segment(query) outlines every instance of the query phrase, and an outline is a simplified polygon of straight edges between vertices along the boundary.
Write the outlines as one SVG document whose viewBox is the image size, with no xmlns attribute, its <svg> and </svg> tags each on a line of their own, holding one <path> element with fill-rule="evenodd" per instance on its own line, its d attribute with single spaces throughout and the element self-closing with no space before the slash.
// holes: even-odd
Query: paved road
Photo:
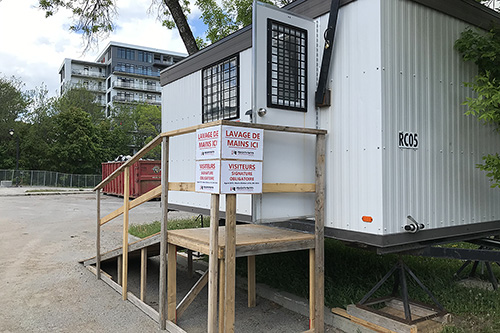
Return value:
<svg viewBox="0 0 500 333">
<path fill-rule="evenodd" d="M 121 301 L 121 296 L 79 264 L 79 260 L 93 256 L 95 252 L 95 196 L 91 193 L 62 195 L 12 196 L 16 193 L 21 195 L 25 189 L 0 189 L 0 332 L 158 332 L 158 325 L 130 303 Z M 259 297 L 257 308 L 246 309 L 244 293 L 240 291 L 237 302 L 236 332 L 297 332 L 307 330 L 308 319 Z M 189 332 L 206 332 L 206 289 L 178 324 Z M 103 250 L 109 250 L 121 244 L 121 219 L 103 225 L 102 236 Z M 132 223 L 150 222 L 160 218 L 159 202 L 150 202 L 131 211 L 130 218 Z M 102 200 L 102 215 L 107 214 L 120 206 L 121 199 L 105 196 Z M 156 270 L 155 258 L 149 264 L 150 270 Z M 189 279 L 177 278 L 182 282 L 188 287 Z M 149 281 L 158 281 L 153 272 Z M 131 282 L 135 273 L 129 273 Z M 157 290 L 157 283 L 151 286 Z M 185 292 L 179 290 L 180 297 Z M 152 305 L 156 302 L 150 299 Z"/>
</svg>

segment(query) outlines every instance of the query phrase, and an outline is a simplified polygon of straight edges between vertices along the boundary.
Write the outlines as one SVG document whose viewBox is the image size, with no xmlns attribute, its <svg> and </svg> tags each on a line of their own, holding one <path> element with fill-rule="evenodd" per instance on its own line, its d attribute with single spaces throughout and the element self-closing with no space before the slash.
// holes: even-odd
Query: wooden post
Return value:
<svg viewBox="0 0 500 333">
<path fill-rule="evenodd" d="M 96 240 L 96 276 L 99 281 L 101 278 L 101 262 L 100 241 L 100 234 L 101 230 L 100 219 L 100 190 L 99 188 L 96 192 L 97 217 L 97 221 Z"/>
<path fill-rule="evenodd" d="M 124 197 L 123 230 L 123 243 L 122 247 L 123 251 L 122 274 L 122 299 L 127 301 L 127 289 L 128 257 L 128 238 L 129 216 L 129 209 L 130 201 L 129 203 L 130 181 L 130 166 L 126 166 L 124 173 L 124 191 L 123 195 Z"/>
<path fill-rule="evenodd" d="M 187 272 L 188 278 L 192 278 L 193 276 L 193 251 L 191 250 L 187 250 Z"/>
<path fill-rule="evenodd" d="M 225 319 L 224 322 L 225 332 L 234 332 L 235 310 L 235 268 L 236 228 L 236 194 L 226 194 L 226 214 L 225 237 L 225 271 L 225 311 L 224 315 Z"/>
<path fill-rule="evenodd" d="M 141 249 L 141 264 L 140 293 L 140 297 L 141 301 L 145 302 L 146 291 L 147 281 L 147 247 Z"/>
<path fill-rule="evenodd" d="M 123 262 L 122 257 L 124 256 L 120 255 L 117 258 L 117 280 L 119 285 L 122 285 L 122 267 L 123 269 L 122 262 Z"/>
<path fill-rule="evenodd" d="M 215 333 L 217 330 L 217 294 L 218 272 L 218 248 L 219 210 L 220 194 L 211 194 L 210 223 L 209 261 L 208 292 L 208 322 L 207 331 L 210 333 Z"/>
<path fill-rule="evenodd" d="M 224 309 L 225 301 L 224 303 L 225 297 L 225 262 L 223 258 L 222 257 L 219 261 L 219 333 L 224 333 Z"/>
<path fill-rule="evenodd" d="M 176 263 L 177 265 L 176 258 L 176 246 L 172 244 L 168 244 L 168 263 L 167 276 L 168 274 L 167 281 L 168 286 L 167 289 L 167 319 L 175 323 L 176 323 Z"/>
<path fill-rule="evenodd" d="M 248 307 L 255 307 L 256 305 L 256 287 L 255 256 L 248 256 L 247 259 L 247 269 L 248 291 Z"/>
<path fill-rule="evenodd" d="M 160 329 L 165 331 L 166 327 L 167 299 L 166 300 L 167 289 L 167 236 L 168 214 L 168 189 L 169 151 L 169 138 L 165 136 L 162 140 L 161 175 L 161 184 L 162 188 L 161 197 L 162 217 L 161 226 L 160 255 L 160 267 L 159 290 L 159 313 Z"/>
<path fill-rule="evenodd" d="M 309 253 L 309 328 L 313 331 L 316 325 L 315 316 L 315 295 L 316 291 L 315 286 L 315 250 L 310 248 Z"/>
<path fill-rule="evenodd" d="M 324 209 L 325 187 L 325 162 L 326 140 L 325 134 L 319 134 L 316 138 L 316 183 L 315 214 L 315 272 L 314 276 L 315 292 L 315 332 L 324 332 Z"/>
</svg>

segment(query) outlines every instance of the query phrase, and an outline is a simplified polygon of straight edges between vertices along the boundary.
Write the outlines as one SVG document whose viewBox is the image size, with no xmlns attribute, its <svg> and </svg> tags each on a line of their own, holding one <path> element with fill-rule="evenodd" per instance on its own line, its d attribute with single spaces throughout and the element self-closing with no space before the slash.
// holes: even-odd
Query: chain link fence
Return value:
<svg viewBox="0 0 500 333">
<path fill-rule="evenodd" d="M 6 180 L 11 181 L 13 185 L 36 186 L 59 187 L 93 188 L 102 181 L 102 175 L 91 175 L 71 174 L 48 171 L 30 170 L 4 170 L 0 169 L 0 181 Z"/>
</svg>

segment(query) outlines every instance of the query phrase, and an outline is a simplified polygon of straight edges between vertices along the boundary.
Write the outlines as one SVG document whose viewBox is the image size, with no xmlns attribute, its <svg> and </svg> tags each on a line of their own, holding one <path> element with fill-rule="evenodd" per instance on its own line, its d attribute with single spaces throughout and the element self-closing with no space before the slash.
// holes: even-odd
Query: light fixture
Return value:
<svg viewBox="0 0 500 333">
<path fill-rule="evenodd" d="M 13 136 L 14 135 L 14 131 L 15 130 L 11 129 L 9 131 L 10 136 Z"/>
</svg>

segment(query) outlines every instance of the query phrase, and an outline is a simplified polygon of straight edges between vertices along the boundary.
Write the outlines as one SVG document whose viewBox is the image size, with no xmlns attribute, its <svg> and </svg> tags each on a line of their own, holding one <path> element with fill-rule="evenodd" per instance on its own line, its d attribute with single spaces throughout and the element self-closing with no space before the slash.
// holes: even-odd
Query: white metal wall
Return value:
<svg viewBox="0 0 500 333">
<path fill-rule="evenodd" d="M 500 217 L 500 191 L 491 189 L 484 173 L 475 167 L 485 153 L 498 152 L 500 139 L 490 127 L 480 124 L 476 118 L 464 116 L 467 107 L 460 105 L 472 92 L 463 86 L 463 82 L 472 80 L 476 72 L 474 65 L 464 63 L 453 44 L 468 24 L 408 0 L 382 0 L 381 4 L 382 40 L 382 90 L 383 138 L 384 234 L 403 232 L 408 214 L 429 228 L 446 227 L 495 220 Z M 398 131 L 417 132 L 419 139 L 419 149 L 415 150 L 398 148 Z"/>
<path fill-rule="evenodd" d="M 380 34 L 380 0 L 358 0 L 340 8 L 332 56 L 330 88 L 332 92 L 332 107 L 319 109 L 320 127 L 328 130 L 327 141 L 327 156 L 326 215 L 325 226 L 329 227 L 375 234 L 382 234 L 382 171 L 381 152 L 382 146 L 381 125 L 381 73 Z M 320 35 L 322 44 L 322 33 L 326 26 L 328 14 L 320 18 L 321 31 Z M 371 216 L 374 222 L 368 223 L 362 221 L 362 216 Z"/>
<path fill-rule="evenodd" d="M 202 124 L 202 95 L 201 70 L 189 75 L 167 85 L 162 88 L 162 128 L 163 132 Z M 194 182 L 195 178 L 195 133 L 170 138 L 169 180 L 173 182 Z M 240 53 L 240 114 L 243 121 L 247 118 L 244 114 L 251 102 L 250 90 L 251 70 L 251 52 L 247 50 Z M 210 209 L 210 194 L 186 192 L 169 191 L 169 203 L 191 207 Z M 251 215 L 251 195 L 238 195 L 237 202 L 237 214 Z M 225 211 L 225 200 L 221 200 L 221 209 Z"/>
</svg>

